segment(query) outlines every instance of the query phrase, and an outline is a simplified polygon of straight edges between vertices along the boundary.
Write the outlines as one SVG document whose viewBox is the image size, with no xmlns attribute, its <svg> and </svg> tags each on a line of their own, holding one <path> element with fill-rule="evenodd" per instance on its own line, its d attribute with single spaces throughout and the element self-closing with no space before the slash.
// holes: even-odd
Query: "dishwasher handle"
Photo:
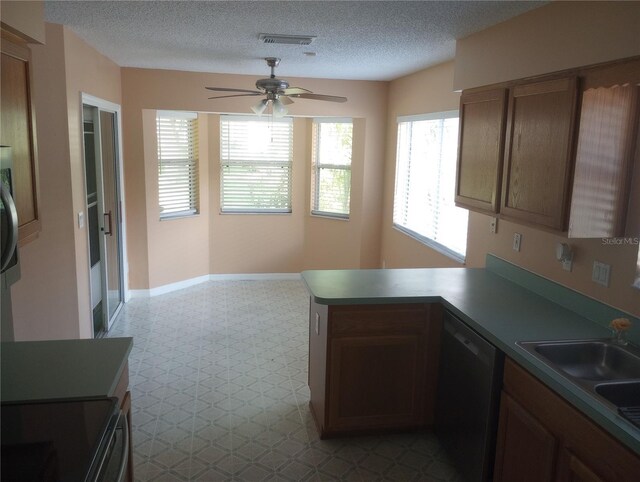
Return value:
<svg viewBox="0 0 640 482">
<path fill-rule="evenodd" d="M 460 321 L 452 317 L 446 317 L 444 321 L 444 330 L 454 339 L 473 354 L 480 362 L 491 367 L 496 355 L 496 348 L 474 332 Z"/>
<path fill-rule="evenodd" d="M 454 338 L 458 340 L 462 345 L 470 351 L 476 356 L 478 356 L 480 351 L 477 345 L 476 345 L 463 335 L 459 332 L 458 332 L 454 334 Z"/>
</svg>

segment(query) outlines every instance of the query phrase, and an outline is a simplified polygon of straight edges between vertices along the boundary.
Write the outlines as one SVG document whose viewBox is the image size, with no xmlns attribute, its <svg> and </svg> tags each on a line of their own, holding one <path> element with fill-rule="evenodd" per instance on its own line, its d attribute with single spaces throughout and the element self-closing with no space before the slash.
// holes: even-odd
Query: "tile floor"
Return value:
<svg viewBox="0 0 640 482">
<path fill-rule="evenodd" d="M 138 481 L 307 481 L 367 481 L 382 480 L 405 481 L 453 481 L 458 479 L 434 437 L 428 433 L 362 437 L 322 441 L 318 438 L 308 406 L 309 392 L 307 385 L 308 334 L 307 329 L 308 296 L 301 281 L 211 281 L 180 291 L 148 299 L 133 299 L 124 308 L 108 336 L 133 336 L 134 345 L 129 361 L 132 407 L 135 474 Z"/>
</svg>

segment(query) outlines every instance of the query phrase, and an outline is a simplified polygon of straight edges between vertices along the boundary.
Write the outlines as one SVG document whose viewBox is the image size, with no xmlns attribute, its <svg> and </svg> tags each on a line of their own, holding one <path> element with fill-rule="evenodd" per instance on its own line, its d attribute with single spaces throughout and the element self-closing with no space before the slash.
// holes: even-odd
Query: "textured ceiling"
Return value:
<svg viewBox="0 0 640 482">
<path fill-rule="evenodd" d="M 390 80 L 454 58 L 456 40 L 539 6 L 547 2 L 499 1 L 137 1 L 45 1 L 45 17 L 47 21 L 66 25 L 84 40 L 121 66 L 239 74 L 266 74 L 268 70 L 262 58 L 269 56 L 282 57 L 282 62 L 277 71 L 278 75 L 339 79 Z M 310 46 L 266 45 L 259 41 L 259 33 L 318 36 Z M 316 57 L 304 56 L 308 51 L 317 52 Z"/>
</svg>

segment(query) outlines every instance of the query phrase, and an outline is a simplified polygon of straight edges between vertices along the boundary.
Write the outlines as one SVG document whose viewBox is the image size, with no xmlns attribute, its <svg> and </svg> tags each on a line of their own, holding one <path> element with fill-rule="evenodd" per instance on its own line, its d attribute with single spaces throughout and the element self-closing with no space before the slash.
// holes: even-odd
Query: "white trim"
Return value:
<svg viewBox="0 0 640 482">
<path fill-rule="evenodd" d="M 117 149 L 119 182 L 120 186 L 119 192 L 121 205 L 121 214 L 122 268 L 122 275 L 124 295 L 124 303 L 128 302 L 131 298 L 131 294 L 129 288 L 129 269 L 127 243 L 126 212 L 124 173 L 123 138 L 122 118 L 121 105 L 94 96 L 80 91 L 81 99 L 80 107 L 81 111 L 81 132 L 83 132 L 82 118 L 83 106 L 86 104 L 115 114 L 117 125 Z M 88 211 L 86 208 L 86 173 L 84 179 L 85 186 L 84 189 L 86 221 L 88 227 Z M 84 149 L 84 139 L 82 140 L 82 149 Z M 84 163 L 84 150 L 83 151 L 83 165 Z M 93 314 L 91 313 L 90 317 L 92 321 Z"/>
<path fill-rule="evenodd" d="M 194 120 L 198 118 L 198 112 L 190 111 L 183 111 L 161 110 L 156 110 L 156 117 L 163 117 L 181 119 Z"/>
<path fill-rule="evenodd" d="M 423 114 L 402 116 L 397 116 L 397 123 L 413 122 L 429 120 L 446 119 L 450 118 L 459 117 L 459 110 L 449 110 L 451 111 L 436 112 Z"/>
<path fill-rule="evenodd" d="M 353 124 L 353 118 L 347 117 L 314 117 L 313 120 L 314 123 L 342 123 Z"/>
<path fill-rule="evenodd" d="M 205 275 L 149 289 L 134 290 L 130 290 L 131 298 L 149 298 L 173 292 L 203 283 L 209 281 L 247 281 L 270 280 L 297 280 L 301 279 L 300 273 L 249 273 L 245 274 L 217 274 Z"/>
</svg>

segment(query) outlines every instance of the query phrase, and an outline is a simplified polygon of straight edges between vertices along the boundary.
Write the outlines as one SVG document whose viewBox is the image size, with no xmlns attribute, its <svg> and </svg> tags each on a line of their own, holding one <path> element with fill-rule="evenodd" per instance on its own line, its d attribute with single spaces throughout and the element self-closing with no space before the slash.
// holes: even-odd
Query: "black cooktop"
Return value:
<svg viewBox="0 0 640 482">
<path fill-rule="evenodd" d="M 117 398 L 103 398 L 101 399 L 78 399 L 65 401 L 21 402 L 2 403 L 0 410 L 1 439 L 1 481 L 6 482 L 54 482 L 83 482 L 91 478 L 92 473 L 95 469 L 95 462 L 104 444 L 103 439 L 117 418 L 118 410 Z"/>
</svg>

